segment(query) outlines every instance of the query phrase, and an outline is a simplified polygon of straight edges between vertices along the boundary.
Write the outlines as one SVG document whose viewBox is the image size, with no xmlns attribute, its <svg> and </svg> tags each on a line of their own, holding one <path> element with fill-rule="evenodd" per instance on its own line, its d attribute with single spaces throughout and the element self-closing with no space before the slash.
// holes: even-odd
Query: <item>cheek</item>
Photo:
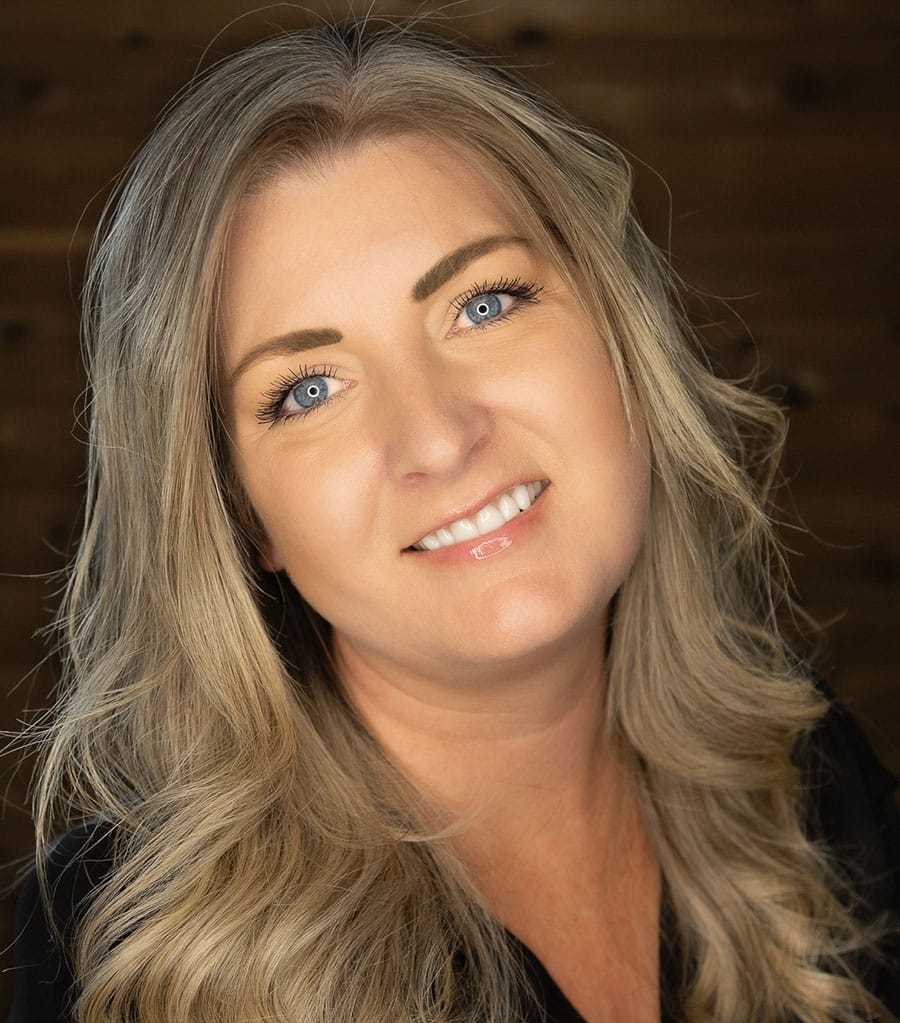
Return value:
<svg viewBox="0 0 900 1023">
<path fill-rule="evenodd" d="M 256 466 L 244 476 L 246 488 L 268 541 L 266 554 L 274 567 L 286 569 L 296 587 L 311 599 L 315 593 L 346 585 L 348 575 L 352 575 L 360 553 L 372 542 L 378 519 L 373 506 L 374 488 L 364 485 L 370 468 L 364 460 L 311 455 L 287 449 L 262 467 Z"/>
<path fill-rule="evenodd" d="M 585 452 L 616 459 L 629 448 L 629 431 L 613 370 L 601 342 L 576 334 L 572 339 L 566 338 L 547 348 L 541 360 L 534 359 L 527 374 L 528 404 L 559 437 L 562 444 L 560 453 L 584 457 Z"/>
<path fill-rule="evenodd" d="M 604 350 L 586 350 L 571 374 L 573 383 L 566 413 L 571 442 L 567 449 L 569 466 L 579 483 L 585 502 L 596 512 L 595 521 L 607 532 L 612 552 L 619 553 L 624 564 L 636 555 L 645 527 L 651 482 L 649 443 L 640 410 L 632 403 L 633 430 L 627 419 L 615 376 Z"/>
</svg>

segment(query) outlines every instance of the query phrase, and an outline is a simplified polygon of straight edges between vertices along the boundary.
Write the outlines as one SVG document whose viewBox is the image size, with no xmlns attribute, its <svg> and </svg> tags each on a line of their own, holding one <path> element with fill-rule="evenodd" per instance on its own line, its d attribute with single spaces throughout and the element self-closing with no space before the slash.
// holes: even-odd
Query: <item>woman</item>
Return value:
<svg viewBox="0 0 900 1023">
<path fill-rule="evenodd" d="M 502 72 L 445 44 L 408 31 L 347 28 L 279 36 L 219 65 L 183 97 L 137 160 L 94 255 L 85 304 L 93 387 L 90 503 L 86 527 L 60 621 L 70 685 L 47 742 L 35 803 L 45 902 L 33 878 L 23 893 L 16 1019 L 385 1021 L 693 1021 L 865 1020 L 898 1008 L 884 910 L 897 909 L 887 775 L 783 639 L 776 618 L 789 603 L 767 507 L 784 428 L 773 405 L 712 377 L 692 347 L 663 264 L 630 213 L 629 171 L 620 153 Z M 59 813 L 82 823 L 47 851 Z"/>
</svg>

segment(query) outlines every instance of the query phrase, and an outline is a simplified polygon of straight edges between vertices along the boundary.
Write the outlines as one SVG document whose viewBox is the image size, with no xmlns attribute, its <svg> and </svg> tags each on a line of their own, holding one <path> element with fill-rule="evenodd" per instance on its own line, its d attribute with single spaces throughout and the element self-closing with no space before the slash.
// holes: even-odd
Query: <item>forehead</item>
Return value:
<svg viewBox="0 0 900 1023">
<path fill-rule="evenodd" d="M 392 138 L 371 140 L 336 157 L 310 165 L 286 170 L 241 203 L 232 232 L 232 252 L 252 242 L 258 246 L 266 235 L 272 243 L 288 233 L 301 234 L 294 242 L 307 250 L 335 248 L 346 242 L 364 242 L 370 232 L 381 233 L 377 240 L 386 241 L 385 232 L 395 234 L 404 229 L 441 232 L 442 224 L 449 233 L 470 227 L 475 235 L 483 223 L 512 226 L 516 218 L 502 186 L 472 159 L 463 156 L 448 145 L 421 136 L 405 135 Z"/>
<path fill-rule="evenodd" d="M 282 306 L 295 316 L 298 301 L 317 318 L 326 315 L 319 303 L 336 300 L 350 283 L 360 302 L 399 288 L 404 290 L 435 261 L 460 246 L 489 235 L 524 233 L 502 188 L 475 163 L 447 146 L 416 135 L 367 142 L 351 151 L 316 166 L 287 170 L 242 203 L 232 228 L 225 269 L 224 291 L 227 334 L 244 336 L 296 327 L 297 323 L 272 323 L 274 309 Z"/>
</svg>

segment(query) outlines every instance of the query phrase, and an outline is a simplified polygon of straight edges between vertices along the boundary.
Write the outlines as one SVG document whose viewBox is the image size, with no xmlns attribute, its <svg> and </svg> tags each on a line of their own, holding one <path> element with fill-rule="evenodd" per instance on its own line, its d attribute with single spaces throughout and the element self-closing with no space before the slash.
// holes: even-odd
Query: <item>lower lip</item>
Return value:
<svg viewBox="0 0 900 1023">
<path fill-rule="evenodd" d="M 525 541 L 533 530 L 539 525 L 544 515 L 544 507 L 550 487 L 549 483 L 528 508 L 521 512 L 503 526 L 472 541 L 466 541 L 431 551 L 407 550 L 403 554 L 437 565 L 447 565 L 469 563 L 486 563 L 507 554 Z"/>
</svg>

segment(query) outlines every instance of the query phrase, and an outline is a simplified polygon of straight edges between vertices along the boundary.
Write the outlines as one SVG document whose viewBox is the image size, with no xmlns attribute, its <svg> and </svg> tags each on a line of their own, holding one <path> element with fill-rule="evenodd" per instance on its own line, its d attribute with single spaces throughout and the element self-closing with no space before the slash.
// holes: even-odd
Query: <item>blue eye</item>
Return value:
<svg viewBox="0 0 900 1023">
<path fill-rule="evenodd" d="M 305 410 L 310 409 L 328 399 L 331 395 L 329 388 L 329 378 L 321 375 L 306 377 L 292 389 L 286 399 L 286 403 L 293 402 L 297 408 Z"/>
<path fill-rule="evenodd" d="M 542 290 L 536 283 L 525 281 L 518 277 L 512 279 L 504 277 L 491 282 L 485 281 L 469 289 L 453 301 L 451 305 L 457 312 L 457 329 L 468 330 L 501 322 L 529 305 L 538 302 L 537 297 Z"/>
<path fill-rule="evenodd" d="M 340 390 L 341 381 L 335 380 L 333 376 L 326 376 L 320 373 L 310 376 L 304 376 L 302 380 L 288 391 L 285 396 L 281 411 L 288 415 L 292 413 L 302 415 L 324 404 L 336 391 Z"/>
<path fill-rule="evenodd" d="M 500 315 L 503 311 L 503 305 L 498 294 L 492 294 L 488 293 L 475 296 L 464 305 L 462 311 L 469 319 L 472 324 L 479 324 Z"/>
<path fill-rule="evenodd" d="M 257 411 L 257 420 L 261 423 L 275 424 L 289 419 L 300 418 L 316 411 L 336 397 L 352 383 L 337 376 L 337 370 L 331 366 L 301 367 L 299 371 L 280 378 L 274 384 L 263 396 L 263 401 Z"/>
</svg>

